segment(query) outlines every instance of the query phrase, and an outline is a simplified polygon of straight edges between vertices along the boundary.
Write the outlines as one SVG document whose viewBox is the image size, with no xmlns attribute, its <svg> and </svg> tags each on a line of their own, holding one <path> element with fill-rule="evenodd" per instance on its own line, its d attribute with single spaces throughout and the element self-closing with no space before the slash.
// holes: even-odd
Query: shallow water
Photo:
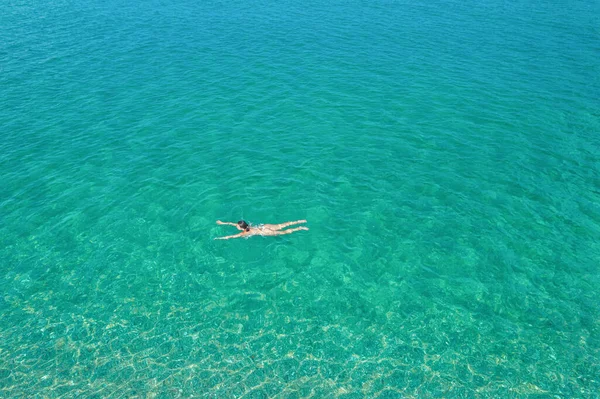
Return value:
<svg viewBox="0 0 600 399">
<path fill-rule="evenodd" d="M 600 318 L 600 111 L 600 3 L 573 1 L 556 4 L 490 1 L 260 2 L 121 2 L 18 1 L 0 4 L 0 181 L 0 397 L 172 398 L 415 397 L 600 397 Z M 307 219 L 309 230 L 282 237 L 213 241 L 236 230 L 215 225 L 215 219 L 236 221 L 242 218 L 257 224 Z"/>
</svg>

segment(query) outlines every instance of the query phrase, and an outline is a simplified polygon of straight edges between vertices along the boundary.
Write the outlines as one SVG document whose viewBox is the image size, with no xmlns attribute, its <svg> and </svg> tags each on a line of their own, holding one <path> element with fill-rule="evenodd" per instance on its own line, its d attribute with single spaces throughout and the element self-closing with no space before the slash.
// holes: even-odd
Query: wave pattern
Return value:
<svg viewBox="0 0 600 399">
<path fill-rule="evenodd" d="M 278 2 L 95 2 L 76 5 L 64 0 L 42 3 L 16 0 L 0 5 L 4 37 L 0 44 L 0 260 L 0 396 L 69 398 L 172 397 L 258 398 L 531 397 L 597 397 L 600 353 L 599 297 L 600 225 L 600 112 L 597 3 L 577 1 L 555 5 L 524 2 Z M 258 224 L 307 218 L 311 230 L 280 239 L 212 241 L 229 232 L 213 222 L 242 218 Z"/>
</svg>

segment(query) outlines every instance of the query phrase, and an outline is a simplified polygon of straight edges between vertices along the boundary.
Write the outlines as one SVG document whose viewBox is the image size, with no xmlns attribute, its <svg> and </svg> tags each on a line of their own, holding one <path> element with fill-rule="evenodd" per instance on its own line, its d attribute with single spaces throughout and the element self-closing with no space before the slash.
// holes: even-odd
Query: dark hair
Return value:
<svg viewBox="0 0 600 399">
<path fill-rule="evenodd" d="M 237 223 L 243 230 L 248 231 L 250 230 L 249 226 L 247 222 L 243 220 L 241 220 Z"/>
</svg>

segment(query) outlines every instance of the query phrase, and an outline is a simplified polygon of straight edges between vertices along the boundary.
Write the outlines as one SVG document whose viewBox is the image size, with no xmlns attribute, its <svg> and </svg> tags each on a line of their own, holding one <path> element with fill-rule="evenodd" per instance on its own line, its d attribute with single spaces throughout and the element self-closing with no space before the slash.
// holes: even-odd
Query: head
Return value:
<svg viewBox="0 0 600 399">
<path fill-rule="evenodd" d="M 247 222 L 243 220 L 241 220 L 237 223 L 240 228 L 241 228 L 245 231 L 249 231 L 250 229 L 250 228 Z"/>
</svg>

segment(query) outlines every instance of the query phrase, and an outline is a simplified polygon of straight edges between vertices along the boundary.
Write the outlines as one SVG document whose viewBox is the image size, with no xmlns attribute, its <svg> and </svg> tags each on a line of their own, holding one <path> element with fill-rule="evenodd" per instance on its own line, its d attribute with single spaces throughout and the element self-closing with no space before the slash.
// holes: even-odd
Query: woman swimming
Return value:
<svg viewBox="0 0 600 399">
<path fill-rule="evenodd" d="M 289 226 L 301 223 L 306 223 L 306 220 L 301 220 L 277 224 L 261 224 L 257 226 L 252 226 L 242 219 L 236 223 L 228 222 L 223 222 L 219 220 L 216 223 L 220 225 L 228 225 L 233 226 L 242 231 L 242 232 L 235 235 L 214 238 L 217 239 L 224 240 L 232 238 L 248 237 L 256 235 L 267 236 L 272 236 L 289 234 L 301 230 L 310 230 L 306 227 L 302 226 L 286 230 L 280 230 Z"/>
</svg>

